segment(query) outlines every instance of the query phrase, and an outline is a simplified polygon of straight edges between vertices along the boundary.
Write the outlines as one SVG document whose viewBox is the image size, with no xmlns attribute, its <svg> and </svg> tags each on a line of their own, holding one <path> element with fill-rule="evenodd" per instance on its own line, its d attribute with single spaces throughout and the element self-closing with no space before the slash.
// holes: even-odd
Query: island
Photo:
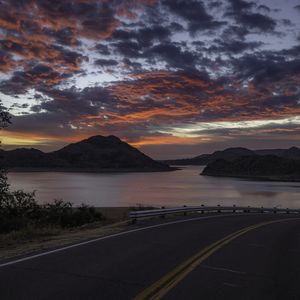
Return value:
<svg viewBox="0 0 300 300">
<path fill-rule="evenodd" d="M 142 172 L 171 171 L 177 169 L 165 164 L 154 160 L 135 148 L 113 135 L 107 136 L 97 135 L 75 143 L 70 144 L 59 150 L 47 153 L 32 148 L 30 149 L 22 148 L 8 151 L 0 150 L 0 166 L 10 171 L 55 171 L 88 172 Z"/>
<path fill-rule="evenodd" d="M 202 172 L 201 175 L 210 176 L 229 177 L 233 177 L 257 179 L 269 180 L 284 181 L 300 181 L 300 161 L 294 159 L 286 158 L 274 155 L 253 155 L 249 156 L 245 156 L 234 160 L 229 160 L 219 159 L 207 164 L 207 165 Z"/>
</svg>

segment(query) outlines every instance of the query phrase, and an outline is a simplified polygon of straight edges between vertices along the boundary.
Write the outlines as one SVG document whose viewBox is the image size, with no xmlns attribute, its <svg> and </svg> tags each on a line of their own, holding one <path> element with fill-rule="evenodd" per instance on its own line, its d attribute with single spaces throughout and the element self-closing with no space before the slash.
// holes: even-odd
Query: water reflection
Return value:
<svg viewBox="0 0 300 300">
<path fill-rule="evenodd" d="M 150 173 L 105 174 L 83 173 L 9 173 L 9 180 L 13 187 L 29 191 L 36 190 L 38 201 L 43 202 L 61 198 L 76 204 L 85 203 L 97 206 L 130 206 L 138 204 L 160 206 L 197 205 L 214 205 L 218 204 L 229 205 L 246 205 L 271 207 L 279 205 L 285 207 L 296 208 L 300 207 L 300 183 L 252 181 L 242 180 L 231 178 L 219 178 L 199 176 L 202 167 L 194 166 L 173 172 Z"/>
<path fill-rule="evenodd" d="M 279 192 L 263 191 L 247 192 L 242 192 L 241 190 L 240 194 L 243 196 L 244 195 L 261 196 L 268 197 L 273 197 L 280 193 Z"/>
</svg>

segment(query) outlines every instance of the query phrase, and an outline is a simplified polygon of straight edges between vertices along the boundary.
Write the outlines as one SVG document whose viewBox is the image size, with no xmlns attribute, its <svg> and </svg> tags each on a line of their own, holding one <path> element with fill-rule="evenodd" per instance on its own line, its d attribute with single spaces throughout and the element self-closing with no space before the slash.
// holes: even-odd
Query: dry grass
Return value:
<svg viewBox="0 0 300 300">
<path fill-rule="evenodd" d="M 128 211 L 131 209 L 124 207 L 104 207 L 96 209 L 103 214 L 106 219 L 102 221 L 88 224 L 80 227 L 69 229 L 63 229 L 56 227 L 36 228 L 32 227 L 28 227 L 22 230 L 0 235 L 0 260 L 20 255 L 45 249 L 64 245 L 84 240 L 115 233 L 120 232 L 126 229 L 128 223 L 127 219 Z"/>
</svg>

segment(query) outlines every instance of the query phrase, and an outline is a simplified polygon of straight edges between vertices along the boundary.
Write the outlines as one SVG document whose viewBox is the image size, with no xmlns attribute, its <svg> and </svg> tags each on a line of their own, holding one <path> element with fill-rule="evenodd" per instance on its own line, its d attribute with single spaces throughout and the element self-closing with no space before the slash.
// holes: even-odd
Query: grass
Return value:
<svg viewBox="0 0 300 300">
<path fill-rule="evenodd" d="M 56 226 L 40 227 L 28 226 L 22 229 L 3 234 L 0 234 L 0 260 L 32 252 L 64 245 L 83 240 L 94 238 L 105 235 L 116 233 L 125 230 L 128 222 L 127 214 L 130 208 L 126 207 L 104 207 L 95 209 L 104 216 L 102 221 L 95 222 L 72 228 L 64 228 Z"/>
</svg>

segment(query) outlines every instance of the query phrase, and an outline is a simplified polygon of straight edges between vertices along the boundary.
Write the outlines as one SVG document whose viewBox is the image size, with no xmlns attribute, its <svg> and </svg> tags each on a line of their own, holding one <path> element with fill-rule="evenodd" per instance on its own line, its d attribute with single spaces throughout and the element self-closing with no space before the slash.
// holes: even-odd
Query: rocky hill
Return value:
<svg viewBox="0 0 300 300">
<path fill-rule="evenodd" d="M 296 181 L 300 181 L 300 160 L 295 160 L 287 158 L 277 156 L 273 155 L 253 155 L 251 156 L 245 156 L 232 161 L 222 159 L 209 163 L 204 169 L 201 175 L 214 176 L 229 177 L 233 177 L 252 178 L 273 180 Z"/>
<path fill-rule="evenodd" d="M 0 155 L 0 166 L 8 169 L 35 170 L 63 170 L 70 171 L 74 170 L 79 171 L 164 171 L 173 170 L 168 165 L 155 161 L 138 150 L 114 136 L 108 136 L 106 137 L 97 135 L 76 143 L 70 144 L 60 150 L 48 153 L 45 153 L 36 149 L 26 149 L 22 148 L 9 151 L 5 151 L 1 150 Z"/>
</svg>

